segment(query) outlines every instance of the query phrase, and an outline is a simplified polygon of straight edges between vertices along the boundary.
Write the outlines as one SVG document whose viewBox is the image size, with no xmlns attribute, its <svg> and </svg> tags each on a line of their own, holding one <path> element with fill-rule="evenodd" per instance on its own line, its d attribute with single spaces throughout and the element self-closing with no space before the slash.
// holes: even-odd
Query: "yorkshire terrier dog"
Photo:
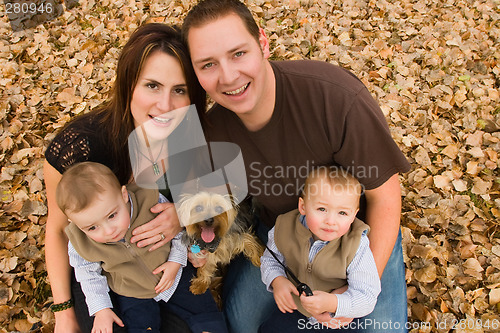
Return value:
<svg viewBox="0 0 500 333">
<path fill-rule="evenodd" d="M 260 258 L 264 250 L 263 246 L 256 236 L 251 233 L 242 216 L 243 214 L 238 214 L 238 208 L 229 196 L 206 192 L 201 192 L 194 195 L 186 196 L 180 202 L 178 211 L 180 220 L 186 225 L 186 232 L 182 241 L 188 246 L 192 253 L 202 256 L 206 256 L 207 260 L 205 265 L 198 268 L 196 277 L 191 280 L 190 291 L 194 294 L 203 294 L 210 286 L 213 294 L 221 278 L 216 276 L 216 272 L 224 267 L 237 255 L 243 253 L 255 266 L 260 267 Z M 206 250 L 207 255 L 201 255 L 202 250 Z M 216 299 L 220 305 L 220 299 Z"/>
</svg>

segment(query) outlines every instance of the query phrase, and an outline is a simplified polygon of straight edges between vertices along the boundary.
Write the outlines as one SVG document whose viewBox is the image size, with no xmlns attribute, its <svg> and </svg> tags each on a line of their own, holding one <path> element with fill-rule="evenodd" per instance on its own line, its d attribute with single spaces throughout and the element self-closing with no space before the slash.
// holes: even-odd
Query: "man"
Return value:
<svg viewBox="0 0 500 333">
<path fill-rule="evenodd" d="M 204 0 L 197 5 L 188 13 L 183 26 L 183 36 L 189 47 L 194 69 L 202 86 L 217 104 L 208 112 L 209 124 L 206 128 L 208 141 L 229 141 L 240 145 L 245 163 L 250 193 L 262 207 L 257 230 L 261 239 L 266 240 L 265 231 L 273 226 L 277 216 L 294 208 L 305 178 L 310 168 L 322 165 L 339 165 L 347 169 L 358 178 L 365 189 L 366 211 L 361 217 L 371 228 L 369 239 L 379 274 L 382 278 L 382 290 L 374 312 L 367 317 L 352 321 L 349 327 L 358 332 L 406 331 L 406 288 L 399 230 L 401 205 L 401 198 L 398 172 L 409 171 L 409 164 L 392 139 L 384 116 L 366 88 L 354 75 L 334 65 L 313 61 L 297 61 L 269 62 L 269 43 L 263 30 L 259 29 L 245 5 L 236 0 Z M 255 332 L 270 310 L 273 298 L 266 294 L 256 268 L 244 263 L 232 268 L 225 283 L 226 299 L 225 309 L 231 329 L 237 333 Z"/>
</svg>

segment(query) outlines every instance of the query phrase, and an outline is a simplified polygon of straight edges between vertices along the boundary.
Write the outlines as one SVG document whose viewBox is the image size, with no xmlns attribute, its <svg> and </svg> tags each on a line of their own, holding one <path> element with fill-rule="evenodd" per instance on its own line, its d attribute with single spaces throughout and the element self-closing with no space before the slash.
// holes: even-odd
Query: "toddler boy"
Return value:
<svg viewBox="0 0 500 333">
<path fill-rule="evenodd" d="M 56 198 L 58 205 L 71 222 L 65 230 L 69 240 L 68 248 L 70 263 L 75 268 L 75 275 L 83 288 L 90 316 L 95 315 L 93 332 L 112 332 L 113 323 L 126 327 L 129 333 L 138 332 L 160 332 L 161 319 L 158 301 L 168 302 L 168 308 L 186 321 L 193 332 L 211 331 L 216 332 L 227 332 L 222 314 L 218 309 L 209 291 L 201 295 L 194 295 L 187 290 L 195 268 L 187 264 L 187 249 L 181 243 L 182 232 L 175 236 L 170 243 L 150 252 L 147 248 L 140 248 L 130 242 L 131 232 L 134 228 L 153 219 L 157 215 L 150 212 L 150 208 L 157 203 L 168 200 L 156 190 L 141 188 L 134 184 L 122 186 L 111 170 L 102 164 L 91 162 L 82 162 L 74 165 L 64 173 L 57 187 Z M 109 288 L 115 293 L 121 318 L 111 310 L 113 306 L 109 293 Z M 184 274 L 182 267 L 186 267 Z"/>
<path fill-rule="evenodd" d="M 298 209 L 279 216 L 274 227 L 269 232 L 268 247 L 261 259 L 262 280 L 273 294 L 279 310 L 260 326 L 260 332 L 304 332 L 302 326 L 322 329 L 337 328 L 340 323 L 348 323 L 351 318 L 363 317 L 373 311 L 380 289 L 380 281 L 374 259 L 370 249 L 367 234 L 370 227 L 356 217 L 359 207 L 359 200 L 362 190 L 360 183 L 347 171 L 337 167 L 320 167 L 309 174 L 298 202 Z M 284 264 L 300 281 L 307 284 L 313 292 L 313 296 L 299 295 L 296 286 L 288 279 Z M 276 258 L 269 252 L 274 251 Z"/>
</svg>

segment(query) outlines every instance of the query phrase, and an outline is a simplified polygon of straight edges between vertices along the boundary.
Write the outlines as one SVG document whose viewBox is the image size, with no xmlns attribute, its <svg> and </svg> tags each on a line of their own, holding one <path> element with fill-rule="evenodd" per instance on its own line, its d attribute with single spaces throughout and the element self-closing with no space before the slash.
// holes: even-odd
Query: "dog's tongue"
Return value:
<svg viewBox="0 0 500 333">
<path fill-rule="evenodd" d="M 201 233 L 201 237 L 205 243 L 209 243 L 213 241 L 215 237 L 214 229 L 211 227 L 203 227 Z"/>
</svg>

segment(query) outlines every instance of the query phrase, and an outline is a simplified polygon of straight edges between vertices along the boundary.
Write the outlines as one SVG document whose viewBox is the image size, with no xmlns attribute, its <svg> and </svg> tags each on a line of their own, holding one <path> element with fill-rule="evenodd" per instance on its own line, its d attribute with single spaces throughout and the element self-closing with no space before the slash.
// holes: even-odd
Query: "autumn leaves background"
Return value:
<svg viewBox="0 0 500 333">
<path fill-rule="evenodd" d="M 248 0 L 246 2 L 270 39 L 273 59 L 315 59 L 338 64 L 350 70 L 364 82 L 381 105 L 394 138 L 412 164 L 412 170 L 401 176 L 403 199 L 402 226 L 407 278 L 409 319 L 414 323 L 429 322 L 421 331 L 444 332 L 494 332 L 500 328 L 500 178 L 498 154 L 500 150 L 500 49 L 500 3 L 495 0 L 403 0 L 399 1 L 373 0 L 324 1 Z M 51 299 L 43 258 L 44 232 L 46 208 L 42 169 L 44 149 L 59 128 L 76 115 L 89 110 L 104 100 L 114 78 L 117 57 L 131 32 L 143 22 L 152 21 L 181 24 L 193 1 L 100 1 L 86 0 L 51 21 L 25 31 L 13 32 L 5 15 L 0 17 L 0 118 L 2 125 L 0 132 L 0 332 L 52 331 L 53 317 L 48 307 Z"/>
</svg>

